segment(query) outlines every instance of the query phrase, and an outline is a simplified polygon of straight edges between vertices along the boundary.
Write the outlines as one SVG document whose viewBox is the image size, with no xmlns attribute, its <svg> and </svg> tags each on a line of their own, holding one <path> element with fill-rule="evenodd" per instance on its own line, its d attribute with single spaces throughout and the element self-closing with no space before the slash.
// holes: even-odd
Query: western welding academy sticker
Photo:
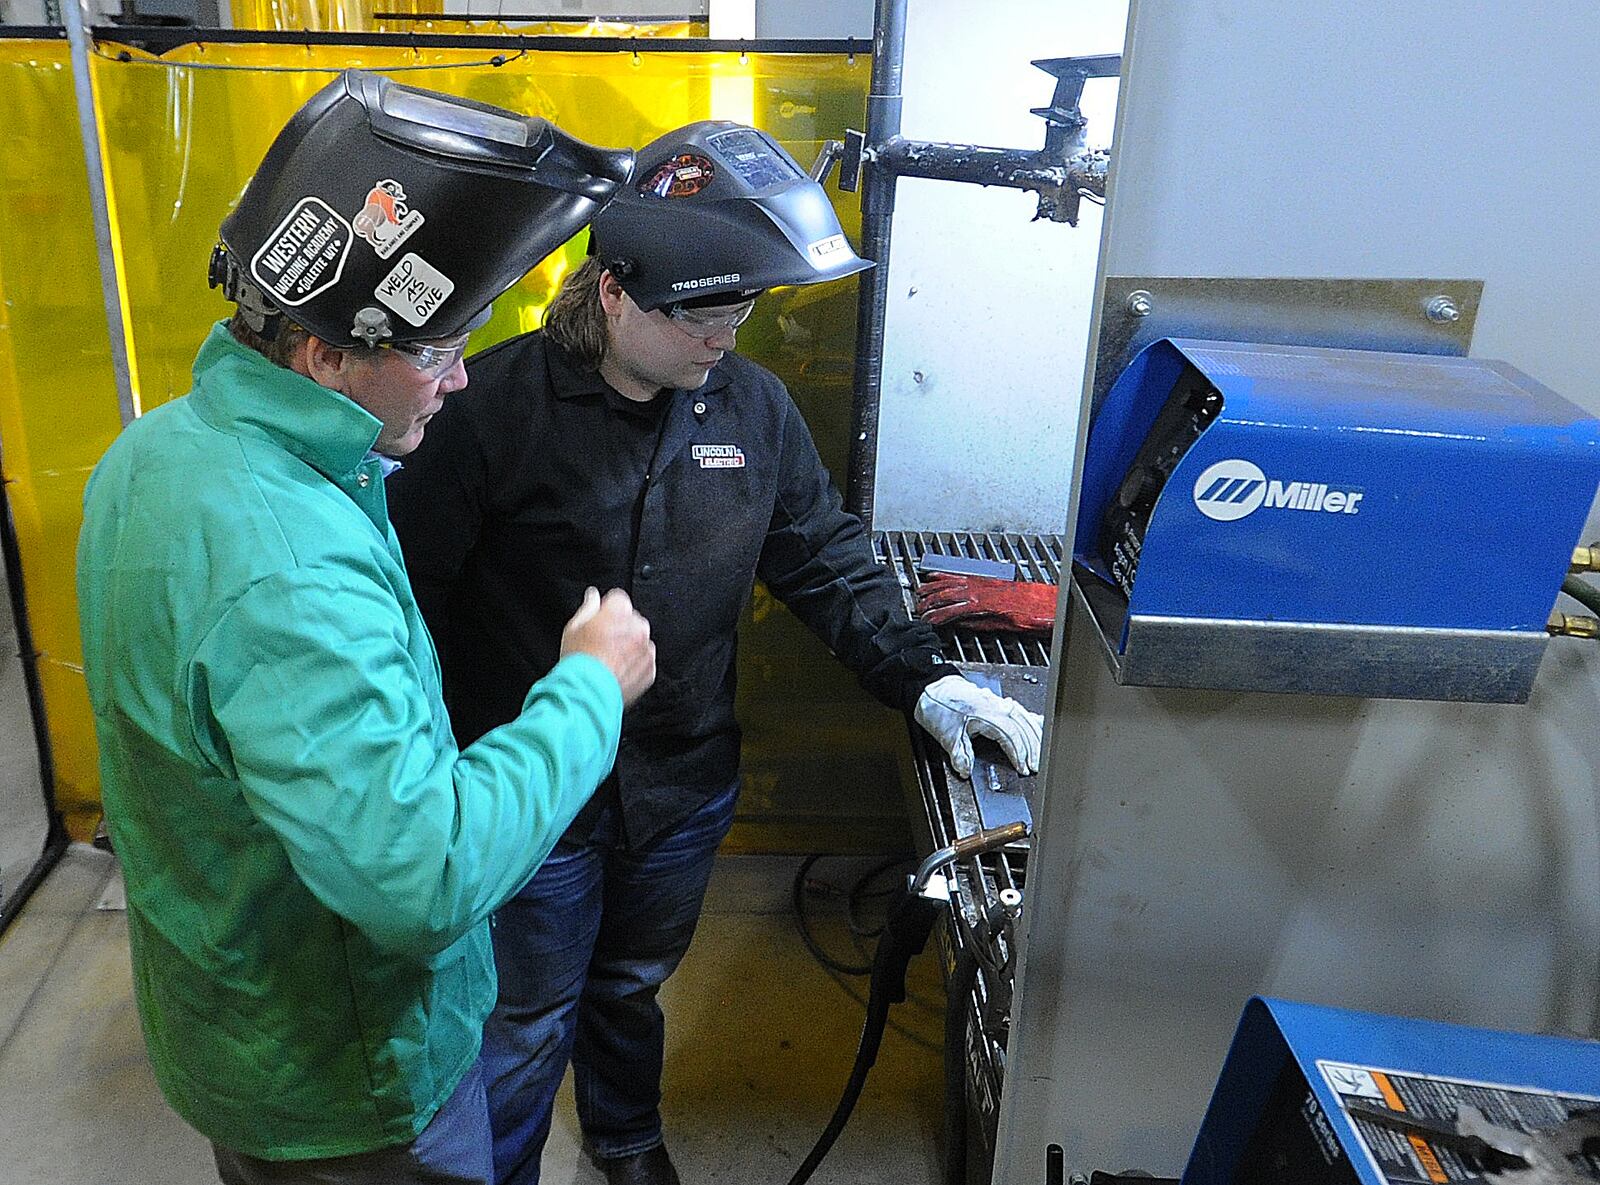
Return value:
<svg viewBox="0 0 1600 1185">
<path fill-rule="evenodd" d="M 344 218 L 319 199 L 305 196 L 294 208 L 251 259 L 251 272 L 256 281 L 269 291 L 278 303 L 291 307 L 300 305 L 338 283 L 353 240 L 352 226 Z"/>
<path fill-rule="evenodd" d="M 379 258 L 387 261 L 424 222 L 424 214 L 409 207 L 404 189 L 395 179 L 385 179 L 378 182 L 368 193 L 362 209 L 354 218 L 354 232 L 371 245 Z"/>
<path fill-rule="evenodd" d="M 423 326 L 453 292 L 454 282 L 418 255 L 407 252 L 374 291 L 375 297 L 414 326 Z"/>
<path fill-rule="evenodd" d="M 745 468 L 746 461 L 741 449 L 737 445 L 715 444 L 696 444 L 691 447 L 692 455 L 702 469 Z"/>
</svg>

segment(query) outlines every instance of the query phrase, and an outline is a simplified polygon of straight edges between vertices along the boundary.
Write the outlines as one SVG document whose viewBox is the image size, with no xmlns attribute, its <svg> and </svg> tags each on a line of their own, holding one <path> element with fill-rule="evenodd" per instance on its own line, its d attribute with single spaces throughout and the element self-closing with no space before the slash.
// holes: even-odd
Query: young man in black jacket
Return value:
<svg viewBox="0 0 1600 1185">
<path fill-rule="evenodd" d="M 734 715 L 735 627 L 759 578 L 886 704 L 914 712 L 964 775 L 971 769 L 970 733 L 993 737 L 1023 773 L 1037 770 L 1042 719 L 947 670 L 931 626 L 907 618 L 895 579 L 875 561 L 861 521 L 844 511 L 800 415 L 777 377 L 733 353 L 736 332 L 765 288 L 835 280 L 869 266 L 852 251 L 823 190 L 764 132 L 710 121 L 668 134 L 641 151 L 635 179 L 593 224 L 591 258 L 565 282 L 541 331 L 507 341 L 471 361 L 471 388 L 447 407 L 391 488 L 392 511 L 421 606 L 443 654 L 446 698 L 463 745 L 515 713 L 518 691 L 555 661 L 561 626 L 588 586 L 624 588 L 652 626 L 661 678 L 627 716 L 615 772 L 525 889 L 498 912 L 495 939 L 501 998 L 484 1037 L 498 1181 L 536 1183 L 554 1096 L 571 1057 L 585 1139 L 612 1182 L 677 1182 L 662 1140 L 659 1106 L 664 1024 L 655 996 L 691 941 L 716 848 L 733 819 L 741 738 Z"/>
</svg>

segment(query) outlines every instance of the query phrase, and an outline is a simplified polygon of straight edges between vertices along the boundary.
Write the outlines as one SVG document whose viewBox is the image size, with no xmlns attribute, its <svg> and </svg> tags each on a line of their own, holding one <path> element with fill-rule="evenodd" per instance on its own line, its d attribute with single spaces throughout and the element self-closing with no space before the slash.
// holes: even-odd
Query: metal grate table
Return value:
<svg viewBox="0 0 1600 1185">
<path fill-rule="evenodd" d="M 938 932 L 947 973 L 953 969 L 958 950 L 972 954 L 979 968 L 967 1007 L 966 1086 L 979 1138 L 971 1143 L 985 1165 L 992 1161 L 1010 1018 L 1013 952 L 1010 926 L 1000 905 L 1001 892 L 1024 889 L 1028 844 L 1024 841 L 961 863 L 953 871 L 950 915 Z M 925 554 L 953 555 L 1016 563 L 1020 579 L 1058 585 L 1064 552 L 1063 537 L 992 532 L 875 532 L 876 557 L 892 569 L 901 585 L 908 612 L 921 577 L 917 568 Z M 945 657 L 961 670 L 998 679 L 1003 692 L 1034 710 L 1043 711 L 1050 639 L 1032 635 L 977 633 L 957 628 L 940 629 Z M 915 726 L 910 734 L 920 801 L 911 805 L 912 824 L 922 855 L 977 831 L 984 822 L 972 782 L 954 777 L 937 745 Z"/>
</svg>

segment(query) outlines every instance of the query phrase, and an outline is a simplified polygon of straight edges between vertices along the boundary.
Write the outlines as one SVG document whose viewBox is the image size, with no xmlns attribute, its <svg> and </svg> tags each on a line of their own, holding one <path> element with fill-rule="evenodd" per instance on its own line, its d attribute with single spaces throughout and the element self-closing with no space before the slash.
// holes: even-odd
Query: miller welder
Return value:
<svg viewBox="0 0 1600 1185">
<path fill-rule="evenodd" d="M 1600 421 L 1507 364 L 1464 357 L 1164 338 L 1144 349 L 1117 379 L 1095 417 L 1087 445 L 1074 560 L 1119 683 L 1141 685 L 1524 703 L 1548 640 L 1546 624 L 1600 479 Z"/>
</svg>

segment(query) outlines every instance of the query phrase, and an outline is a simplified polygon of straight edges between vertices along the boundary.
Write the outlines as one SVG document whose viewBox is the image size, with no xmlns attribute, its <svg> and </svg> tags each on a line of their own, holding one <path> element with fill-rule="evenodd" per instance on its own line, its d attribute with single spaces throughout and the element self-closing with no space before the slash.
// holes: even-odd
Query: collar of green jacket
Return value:
<svg viewBox="0 0 1600 1185">
<path fill-rule="evenodd" d="M 225 322 L 218 322 L 205 341 L 195 361 L 192 401 L 199 416 L 218 431 L 267 438 L 333 479 L 353 472 L 369 453 L 381 430 L 382 422 L 348 398 L 272 361 L 234 339 Z"/>
</svg>

